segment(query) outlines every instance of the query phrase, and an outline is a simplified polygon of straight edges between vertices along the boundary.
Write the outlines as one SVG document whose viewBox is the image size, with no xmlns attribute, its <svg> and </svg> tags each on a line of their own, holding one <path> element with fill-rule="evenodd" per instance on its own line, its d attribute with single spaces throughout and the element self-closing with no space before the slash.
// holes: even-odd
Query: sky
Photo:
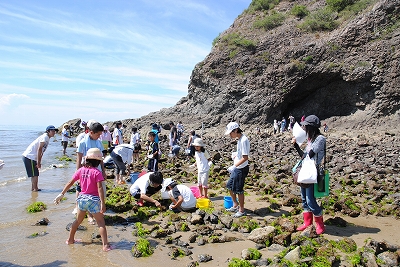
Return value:
<svg viewBox="0 0 400 267">
<path fill-rule="evenodd" d="M 174 106 L 182 97 L 186 96 L 191 73 L 197 63 L 201 61 L 210 53 L 213 40 L 222 32 L 231 26 L 236 18 L 250 5 L 250 0 L 58 0 L 6 0 L 0 2 L 0 125 L 54 125 L 58 127 L 68 120 L 79 118 L 83 120 L 95 119 L 100 122 L 106 122 L 140 117 L 154 111 Z"/>
</svg>

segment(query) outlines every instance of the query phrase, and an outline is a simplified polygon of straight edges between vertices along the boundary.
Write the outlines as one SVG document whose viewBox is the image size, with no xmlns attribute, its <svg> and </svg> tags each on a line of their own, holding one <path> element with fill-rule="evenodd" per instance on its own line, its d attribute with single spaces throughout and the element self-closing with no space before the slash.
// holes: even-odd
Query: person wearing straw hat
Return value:
<svg viewBox="0 0 400 267">
<path fill-rule="evenodd" d="M 65 194 L 74 183 L 79 180 L 81 187 L 81 191 L 76 201 L 78 206 L 77 217 L 75 221 L 72 224 L 70 231 L 69 237 L 66 241 L 67 245 L 82 241 L 75 239 L 75 234 L 79 226 L 85 218 L 86 212 L 91 213 L 95 219 L 98 225 L 103 247 L 103 251 L 108 251 L 112 249 L 108 241 L 107 236 L 107 232 L 103 213 L 106 211 L 105 200 L 105 194 L 103 188 L 103 184 L 104 178 L 101 171 L 97 169 L 102 161 L 103 154 L 99 148 L 90 148 L 87 152 L 85 157 L 83 166 L 76 171 L 69 182 L 65 186 L 61 193 L 54 199 L 54 202 L 57 206 L 63 198 Z"/>
<path fill-rule="evenodd" d="M 205 148 L 205 144 L 201 138 L 196 138 L 193 143 L 193 145 L 195 149 L 195 153 L 194 155 L 196 160 L 196 164 L 198 172 L 198 186 L 200 191 L 201 197 L 208 198 L 208 183 L 209 173 L 210 167 L 212 164 L 211 158 L 208 152 Z"/>
<path fill-rule="evenodd" d="M 250 143 L 248 139 L 244 134 L 240 128 L 238 123 L 234 122 L 231 122 L 227 125 L 225 135 L 229 135 L 233 139 L 237 139 L 237 151 L 232 154 L 232 158 L 235 163 L 227 169 L 230 174 L 230 177 L 227 183 L 227 187 L 234 203 L 234 205 L 226 211 L 235 212 L 234 217 L 240 217 L 245 215 L 244 204 L 244 186 L 245 178 L 249 171 L 249 165 L 248 160 L 250 149 Z"/>
</svg>

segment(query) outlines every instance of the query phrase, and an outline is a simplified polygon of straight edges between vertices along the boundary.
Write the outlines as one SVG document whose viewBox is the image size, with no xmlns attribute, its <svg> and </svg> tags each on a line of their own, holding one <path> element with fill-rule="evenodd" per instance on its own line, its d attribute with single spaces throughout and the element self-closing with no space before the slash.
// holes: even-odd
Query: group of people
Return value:
<svg viewBox="0 0 400 267">
<path fill-rule="evenodd" d="M 105 128 L 100 123 L 93 121 L 87 125 L 88 130 L 77 146 L 77 169 L 71 180 L 67 183 L 62 191 L 53 201 L 58 205 L 67 191 L 75 182 L 79 182 L 80 188 L 77 199 L 77 217 L 72 226 L 67 244 L 73 244 L 76 231 L 83 220 L 87 212 L 93 216 L 99 227 L 104 252 L 112 249 L 108 241 L 103 215 L 105 211 L 105 171 L 102 159 L 103 144 L 99 139 Z M 148 149 L 147 156 L 149 160 L 148 172 L 140 178 L 136 180 L 130 188 L 131 195 L 138 201 L 138 206 L 143 205 L 143 201 L 154 203 L 158 208 L 161 204 L 150 196 L 161 190 L 167 191 L 172 201 L 169 208 L 175 211 L 188 210 L 196 206 L 193 194 L 187 186 L 181 185 L 171 179 L 164 179 L 162 173 L 158 171 L 159 140 L 157 127 L 153 124 L 153 128 L 148 134 Z M 226 186 L 233 201 L 233 206 L 226 211 L 233 212 L 234 217 L 246 216 L 245 207 L 245 194 L 244 189 L 245 179 L 249 172 L 250 141 L 236 122 L 230 122 L 226 127 L 225 135 L 237 141 L 236 151 L 232 153 L 233 164 L 228 168 L 229 176 Z M 325 156 L 326 140 L 319 130 L 321 124 L 318 117 L 311 114 L 300 123 L 307 135 L 307 144 L 304 150 L 301 150 L 294 137 L 292 141 L 293 145 L 298 152 L 300 157 L 307 155 L 319 164 Z M 32 180 L 32 191 L 41 191 L 38 187 L 38 179 L 42 156 L 48 145 L 50 138 L 54 136 L 58 129 L 51 125 L 46 128 L 46 132 L 34 141 L 23 154 L 23 159 L 28 175 Z M 201 197 L 208 198 L 208 181 L 210 168 L 213 164 L 210 155 L 206 149 L 204 141 L 193 133 L 192 138 L 187 145 L 193 147 L 198 173 L 198 186 L 201 193 Z M 325 231 L 322 214 L 322 209 L 318 204 L 314 195 L 313 187 L 301 188 L 304 223 L 296 229 L 302 231 L 315 221 L 317 235 Z M 131 144 L 115 144 L 115 148 L 111 154 L 116 163 L 116 172 L 121 174 L 127 166 L 118 164 L 120 159 L 124 163 L 130 160 L 131 154 L 123 149 Z M 121 129 L 116 126 L 117 132 Z"/>
</svg>

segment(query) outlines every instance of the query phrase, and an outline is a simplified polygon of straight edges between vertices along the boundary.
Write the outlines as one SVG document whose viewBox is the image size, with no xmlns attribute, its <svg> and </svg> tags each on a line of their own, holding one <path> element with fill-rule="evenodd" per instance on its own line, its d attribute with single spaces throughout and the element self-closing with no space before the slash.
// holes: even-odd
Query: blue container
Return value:
<svg viewBox="0 0 400 267">
<path fill-rule="evenodd" d="M 224 199 L 224 208 L 228 209 L 232 207 L 233 205 L 233 201 L 231 197 L 229 196 L 225 196 Z"/>
<path fill-rule="evenodd" d="M 130 174 L 131 181 L 130 181 L 133 185 L 135 182 L 139 177 L 139 174 L 141 173 L 135 172 Z"/>
</svg>

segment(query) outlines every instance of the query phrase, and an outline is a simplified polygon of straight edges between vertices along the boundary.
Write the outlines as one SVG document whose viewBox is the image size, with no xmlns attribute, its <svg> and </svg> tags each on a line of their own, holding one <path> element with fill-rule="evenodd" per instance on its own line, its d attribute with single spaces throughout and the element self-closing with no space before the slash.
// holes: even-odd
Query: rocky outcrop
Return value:
<svg viewBox="0 0 400 267">
<path fill-rule="evenodd" d="M 312 12 L 322 7 L 325 1 L 282 1 L 273 11 L 285 15 L 285 20 L 282 25 L 271 30 L 257 29 L 253 27 L 254 22 L 267 13 L 263 11 L 245 12 L 236 19 L 232 26 L 220 35 L 210 54 L 201 62 L 196 65 L 192 73 L 187 96 L 183 98 L 173 107 L 142 117 L 140 121 L 181 120 L 187 124 L 196 121 L 204 122 L 209 127 L 235 120 L 243 124 L 265 124 L 292 114 L 298 119 L 304 114 L 318 114 L 322 120 L 332 119 L 330 123 L 350 115 L 351 127 L 359 124 L 364 126 L 372 121 L 376 124 L 376 119 L 395 114 L 395 120 L 399 121 L 400 91 L 400 74 L 399 47 L 400 41 L 399 18 L 400 0 L 381 0 L 363 10 L 363 13 L 346 20 L 339 16 L 336 21 L 341 24 L 333 31 L 307 32 L 297 27 L 304 21 L 290 14 L 291 8 L 296 4 L 303 4 Z M 229 44 L 227 40 L 231 36 L 254 43 L 247 47 Z"/>
</svg>

